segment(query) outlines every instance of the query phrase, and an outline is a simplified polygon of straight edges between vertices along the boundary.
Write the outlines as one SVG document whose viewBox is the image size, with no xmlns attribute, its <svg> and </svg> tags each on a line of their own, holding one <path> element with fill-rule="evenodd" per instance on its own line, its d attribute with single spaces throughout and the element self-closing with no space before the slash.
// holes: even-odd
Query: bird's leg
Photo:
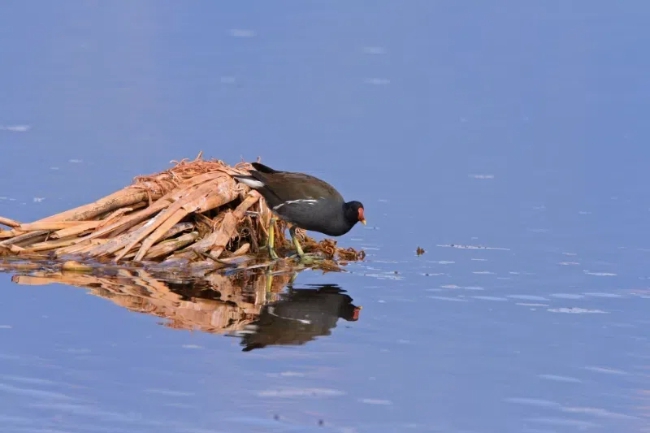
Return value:
<svg viewBox="0 0 650 433">
<path fill-rule="evenodd" d="M 291 238 L 297 253 L 300 258 L 303 259 L 305 255 L 299 242 L 295 234 L 296 226 L 291 226 L 290 231 Z"/>
<path fill-rule="evenodd" d="M 272 286 L 273 280 L 273 274 L 271 270 L 271 267 L 268 267 L 266 271 L 265 291 L 264 302 L 266 302 L 268 298 L 269 293 L 271 293 Z"/>
<path fill-rule="evenodd" d="M 274 231 L 275 223 L 277 219 L 275 217 L 271 217 L 270 221 L 269 234 L 268 243 L 267 241 L 270 257 L 274 260 L 278 259 L 278 255 L 276 253 L 274 249 Z"/>
<path fill-rule="evenodd" d="M 309 265 L 314 264 L 320 260 L 312 256 L 305 253 L 304 252 L 295 234 L 296 226 L 292 226 L 290 229 L 290 234 L 295 248 L 301 264 L 305 265 Z"/>
<path fill-rule="evenodd" d="M 287 284 L 287 288 L 288 286 L 289 290 L 293 290 L 293 285 L 298 275 L 298 273 L 296 272 L 294 272 L 290 279 L 290 280 Z"/>
<path fill-rule="evenodd" d="M 312 254 L 307 254 L 304 252 L 296 234 L 296 226 L 292 226 L 289 229 L 289 234 L 291 234 L 291 240 L 293 243 L 293 245 L 296 249 L 296 254 L 297 254 L 301 264 L 306 265 L 311 265 L 319 261 L 318 257 L 313 257 Z"/>
</svg>

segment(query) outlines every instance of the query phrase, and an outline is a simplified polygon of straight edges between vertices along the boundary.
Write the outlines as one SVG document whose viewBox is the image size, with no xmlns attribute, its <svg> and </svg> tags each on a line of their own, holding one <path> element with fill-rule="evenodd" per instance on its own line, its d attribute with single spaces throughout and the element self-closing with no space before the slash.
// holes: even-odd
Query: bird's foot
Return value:
<svg viewBox="0 0 650 433">
<path fill-rule="evenodd" d="M 306 254 L 300 257 L 300 263 L 304 265 L 313 265 L 318 263 L 322 261 L 322 259 L 318 257 L 313 255 L 308 255 Z"/>
<path fill-rule="evenodd" d="M 316 264 L 323 261 L 323 258 L 319 254 L 305 253 L 300 254 L 298 253 L 294 253 L 289 257 L 296 259 L 300 264 L 307 265 L 311 265 Z"/>
<path fill-rule="evenodd" d="M 296 251 L 296 255 L 300 258 L 300 264 L 313 264 L 315 259 L 314 257 L 309 255 L 305 254 L 297 237 L 295 232 L 296 228 L 294 225 L 290 229 L 290 233 L 293 245 Z"/>
</svg>

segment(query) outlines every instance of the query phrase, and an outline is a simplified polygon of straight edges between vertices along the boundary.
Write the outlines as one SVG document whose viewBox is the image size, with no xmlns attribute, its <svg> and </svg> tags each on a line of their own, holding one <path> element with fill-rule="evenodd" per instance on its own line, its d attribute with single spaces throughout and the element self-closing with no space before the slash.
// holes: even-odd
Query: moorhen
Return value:
<svg viewBox="0 0 650 433">
<path fill-rule="evenodd" d="M 302 173 L 275 170 L 263 164 L 255 162 L 249 176 L 238 175 L 234 176 L 238 181 L 258 191 L 266 201 L 273 214 L 291 224 L 290 233 L 293 243 L 300 258 L 304 258 L 304 253 L 295 233 L 296 227 L 325 234 L 331 236 L 340 236 L 346 233 L 358 222 L 366 224 L 363 205 L 358 201 L 352 201 L 346 202 L 338 191 L 328 183 L 313 176 Z M 273 217 L 270 225 L 268 246 L 270 255 L 273 260 L 279 258 L 274 250 L 274 227 L 275 217 Z"/>
</svg>

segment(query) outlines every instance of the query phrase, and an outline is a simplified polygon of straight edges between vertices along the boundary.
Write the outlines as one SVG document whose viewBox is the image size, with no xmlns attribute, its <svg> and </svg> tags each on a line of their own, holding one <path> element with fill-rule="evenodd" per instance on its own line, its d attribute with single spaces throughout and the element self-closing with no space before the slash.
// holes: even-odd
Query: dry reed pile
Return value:
<svg viewBox="0 0 650 433">
<path fill-rule="evenodd" d="M 265 202 L 257 192 L 235 181 L 232 175 L 247 173 L 251 166 L 245 162 L 230 166 L 219 160 L 203 160 L 200 153 L 196 159 L 177 162 L 172 168 L 156 174 L 136 177 L 131 185 L 91 203 L 29 223 L 22 223 L 0 216 L 0 224 L 10 228 L 5 230 L 0 229 L 0 256 L 34 260 L 44 260 L 112 263 L 193 263 L 209 261 L 216 267 L 230 266 L 233 262 L 261 257 L 268 252 L 263 247 L 267 242 L 271 214 Z M 319 252 L 327 259 L 345 262 L 364 258 L 363 251 L 338 248 L 335 241 L 327 238 L 319 242 L 299 231 L 305 252 Z M 287 253 L 291 248 L 291 241 L 284 236 L 285 222 L 277 221 L 275 245 L 279 253 Z"/>
</svg>

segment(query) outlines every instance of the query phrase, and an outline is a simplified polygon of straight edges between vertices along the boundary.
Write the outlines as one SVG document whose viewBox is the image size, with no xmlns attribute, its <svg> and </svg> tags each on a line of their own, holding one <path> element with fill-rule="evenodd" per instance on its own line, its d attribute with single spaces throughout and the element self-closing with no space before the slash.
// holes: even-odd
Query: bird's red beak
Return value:
<svg viewBox="0 0 650 433">
<path fill-rule="evenodd" d="M 362 224 L 366 225 L 366 221 L 364 215 L 364 210 L 363 208 L 359 208 L 358 211 L 358 219 Z"/>
</svg>

